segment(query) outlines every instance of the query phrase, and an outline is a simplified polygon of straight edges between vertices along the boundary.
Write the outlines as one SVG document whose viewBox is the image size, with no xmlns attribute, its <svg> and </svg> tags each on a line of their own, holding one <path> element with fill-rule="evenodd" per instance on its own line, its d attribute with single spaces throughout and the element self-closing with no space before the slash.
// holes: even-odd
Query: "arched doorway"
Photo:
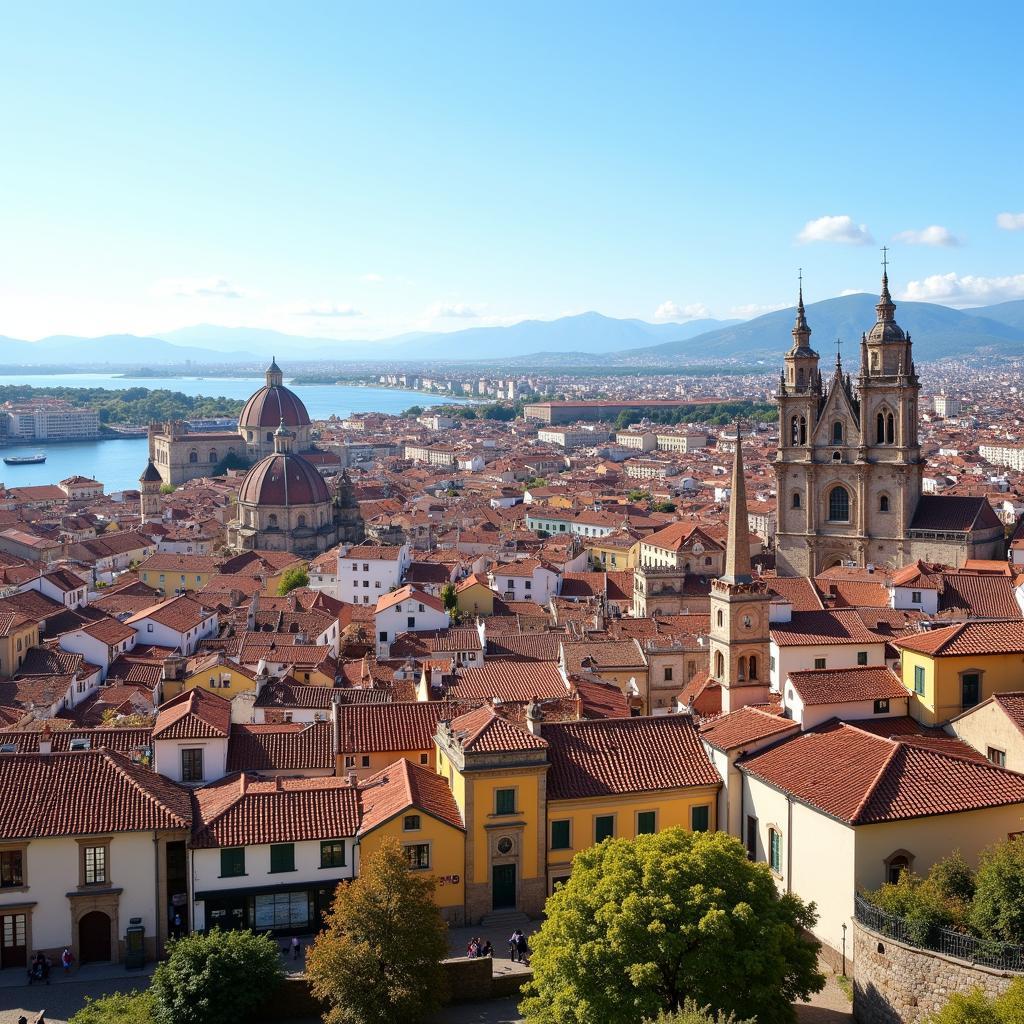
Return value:
<svg viewBox="0 0 1024 1024">
<path fill-rule="evenodd" d="M 103 911 L 92 911 L 82 916 L 79 922 L 79 959 L 81 963 L 98 962 L 106 962 L 111 960 L 111 918 Z"/>
</svg>

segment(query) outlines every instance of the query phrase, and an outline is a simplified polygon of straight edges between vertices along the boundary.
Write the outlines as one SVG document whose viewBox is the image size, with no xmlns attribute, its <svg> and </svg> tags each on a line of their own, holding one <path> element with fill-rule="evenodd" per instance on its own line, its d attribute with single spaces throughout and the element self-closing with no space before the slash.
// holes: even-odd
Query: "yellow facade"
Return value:
<svg viewBox="0 0 1024 1024">
<path fill-rule="evenodd" d="M 424 845 L 429 846 L 429 867 L 420 870 L 433 876 L 437 883 L 433 899 L 449 921 L 460 921 L 465 899 L 465 837 L 462 830 L 411 805 L 394 817 L 366 833 L 360 840 L 360 858 L 364 860 L 372 855 L 386 838 L 394 838 L 404 847 Z M 418 819 L 419 829 L 406 829 L 406 818 L 411 815 Z"/>
<path fill-rule="evenodd" d="M 926 725 L 941 724 L 997 693 L 1012 692 L 1024 688 L 1024 663 L 1020 654 L 975 654 L 964 656 L 930 656 L 903 648 L 901 652 L 901 679 L 911 695 L 909 710 L 914 718 Z"/>
<path fill-rule="evenodd" d="M 8 635 L 0 637 L 0 675 L 6 677 L 12 675 L 22 664 L 29 649 L 39 643 L 38 622 L 28 621 L 21 625 L 12 627 Z"/>
<path fill-rule="evenodd" d="M 256 687 L 255 681 L 251 673 L 247 673 L 232 662 L 227 661 L 187 675 L 181 680 L 168 680 L 163 682 L 162 693 L 165 701 L 188 689 L 200 687 L 228 700 L 240 693 L 253 691 Z"/>
<path fill-rule="evenodd" d="M 477 582 L 458 592 L 456 596 L 458 610 L 461 616 L 488 616 L 493 614 L 494 591 L 481 583 Z"/>
<path fill-rule="evenodd" d="M 718 787 L 708 786 L 672 790 L 569 800 L 552 800 L 548 802 L 546 831 L 548 891 L 569 875 L 574 854 L 595 844 L 600 819 L 612 818 L 611 836 L 617 838 L 633 838 L 645 831 L 651 831 L 651 821 L 643 816 L 653 814 L 653 831 L 658 832 L 673 826 L 713 831 L 718 828 L 716 814 Z M 568 822 L 568 846 L 564 845 L 564 826 L 552 824 Z"/>
<path fill-rule="evenodd" d="M 603 545 L 601 537 L 586 542 L 586 548 L 591 566 L 598 571 L 615 571 L 636 568 L 640 547 L 639 540 L 627 548 L 620 545 Z"/>
<path fill-rule="evenodd" d="M 358 752 L 338 753 L 336 759 L 336 775 L 345 776 L 355 771 L 357 780 L 361 780 L 377 773 L 400 759 L 404 759 L 413 764 L 424 767 L 430 770 L 434 770 L 434 749 L 420 751 L 416 750 L 398 751 Z"/>
<path fill-rule="evenodd" d="M 148 569 L 140 567 L 138 574 L 143 583 L 169 596 L 180 590 L 197 591 L 206 585 L 212 576 L 216 574 L 216 570 L 191 570 L 185 571 Z"/>
</svg>

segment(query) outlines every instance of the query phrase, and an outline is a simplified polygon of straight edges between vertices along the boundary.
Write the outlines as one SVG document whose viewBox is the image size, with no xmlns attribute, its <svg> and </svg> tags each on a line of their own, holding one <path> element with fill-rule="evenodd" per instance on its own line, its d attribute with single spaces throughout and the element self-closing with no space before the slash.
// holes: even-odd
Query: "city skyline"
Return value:
<svg viewBox="0 0 1024 1024">
<path fill-rule="evenodd" d="M 652 321 L 747 317 L 792 304 L 800 265 L 809 301 L 878 288 L 878 247 L 891 245 L 894 297 L 967 307 L 1024 297 L 1024 198 L 1018 181 L 1024 144 L 1008 127 L 1016 119 L 1012 30 L 994 34 L 991 27 L 1020 20 L 1019 10 L 1001 4 L 969 17 L 951 6 L 923 24 L 915 11 L 861 7 L 853 18 L 798 5 L 784 18 L 731 5 L 708 10 L 651 4 L 630 19 L 610 5 L 520 6 L 512 13 L 457 6 L 437 12 L 399 4 L 385 12 L 314 5 L 248 20 L 241 5 L 161 9 L 159 21 L 108 3 L 88 12 L 73 6 L 9 12 L 9 38 L 18 38 L 0 73 L 8 98 L 8 135 L 21 146 L 0 169 L 0 183 L 8 196 L 0 270 L 0 335 L 34 339 L 52 334 L 157 333 L 197 323 L 260 327 L 325 338 L 360 339 L 543 319 L 589 310 Z"/>
</svg>

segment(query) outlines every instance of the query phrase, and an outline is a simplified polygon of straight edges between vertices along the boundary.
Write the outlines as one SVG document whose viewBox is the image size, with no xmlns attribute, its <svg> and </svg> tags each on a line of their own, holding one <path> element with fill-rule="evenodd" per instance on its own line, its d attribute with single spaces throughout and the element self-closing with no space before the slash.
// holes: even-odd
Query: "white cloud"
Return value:
<svg viewBox="0 0 1024 1024">
<path fill-rule="evenodd" d="M 984 277 L 972 275 L 961 276 L 953 272 L 945 274 L 936 274 L 923 279 L 908 282 L 902 298 L 913 301 L 940 302 L 955 306 L 983 305 L 1024 298 L 1024 274 L 1010 275 L 998 277 Z"/>
<path fill-rule="evenodd" d="M 849 215 L 826 215 L 807 222 L 797 237 L 797 241 L 803 244 L 815 242 L 827 242 L 857 245 L 870 244 L 873 239 L 866 225 L 857 225 Z"/>
<path fill-rule="evenodd" d="M 911 245 L 921 245 L 939 247 L 951 247 L 960 245 L 959 239 L 953 235 L 948 228 L 938 225 L 932 225 L 923 229 L 917 230 L 908 230 L 897 233 L 894 237 L 895 241 Z"/>
<path fill-rule="evenodd" d="M 672 322 L 706 318 L 710 317 L 710 312 L 704 303 L 692 303 L 681 306 L 670 300 L 666 300 L 654 312 L 653 319 L 657 322 Z"/>
<path fill-rule="evenodd" d="M 369 283 L 378 283 L 383 281 L 383 277 L 380 273 L 369 272 L 361 275 L 359 280 Z"/>
<path fill-rule="evenodd" d="M 732 318 L 750 319 L 771 312 L 786 308 L 786 304 L 782 303 L 774 304 L 764 304 L 750 303 L 733 307 L 729 311 L 728 315 Z"/>
<path fill-rule="evenodd" d="M 153 290 L 155 294 L 166 297 L 197 299 L 240 299 L 249 297 L 254 293 L 235 285 L 221 277 L 168 279 L 157 282 Z"/>
<path fill-rule="evenodd" d="M 429 318 L 476 318 L 479 314 L 465 303 L 452 303 L 438 301 L 428 308 L 426 315 Z"/>
<path fill-rule="evenodd" d="M 350 305 L 327 304 L 294 310 L 294 315 L 323 318 L 356 317 L 363 315 L 361 311 Z"/>
<path fill-rule="evenodd" d="M 1018 213 L 1002 212 L 997 215 L 996 220 L 998 227 L 1010 231 L 1024 230 L 1024 213 Z"/>
</svg>

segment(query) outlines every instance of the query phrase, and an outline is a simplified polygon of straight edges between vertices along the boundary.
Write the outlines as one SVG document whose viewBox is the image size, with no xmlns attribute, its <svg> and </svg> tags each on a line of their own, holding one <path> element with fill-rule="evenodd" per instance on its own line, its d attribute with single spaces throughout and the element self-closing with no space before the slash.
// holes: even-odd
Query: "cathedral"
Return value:
<svg viewBox="0 0 1024 1024">
<path fill-rule="evenodd" d="M 819 354 L 811 347 L 801 285 L 791 348 L 786 354 L 777 397 L 780 421 L 779 446 L 775 461 L 777 484 L 776 566 L 780 575 L 811 576 L 838 564 L 895 568 L 919 559 L 961 567 L 966 560 L 1003 557 L 1003 528 L 985 497 L 926 495 L 922 490 L 924 464 L 918 432 L 920 386 L 914 363 L 911 337 L 897 323 L 885 268 L 875 324 L 860 339 L 860 365 L 855 380 L 844 369 L 838 352 L 831 376 L 826 382 L 819 367 Z"/>
</svg>

